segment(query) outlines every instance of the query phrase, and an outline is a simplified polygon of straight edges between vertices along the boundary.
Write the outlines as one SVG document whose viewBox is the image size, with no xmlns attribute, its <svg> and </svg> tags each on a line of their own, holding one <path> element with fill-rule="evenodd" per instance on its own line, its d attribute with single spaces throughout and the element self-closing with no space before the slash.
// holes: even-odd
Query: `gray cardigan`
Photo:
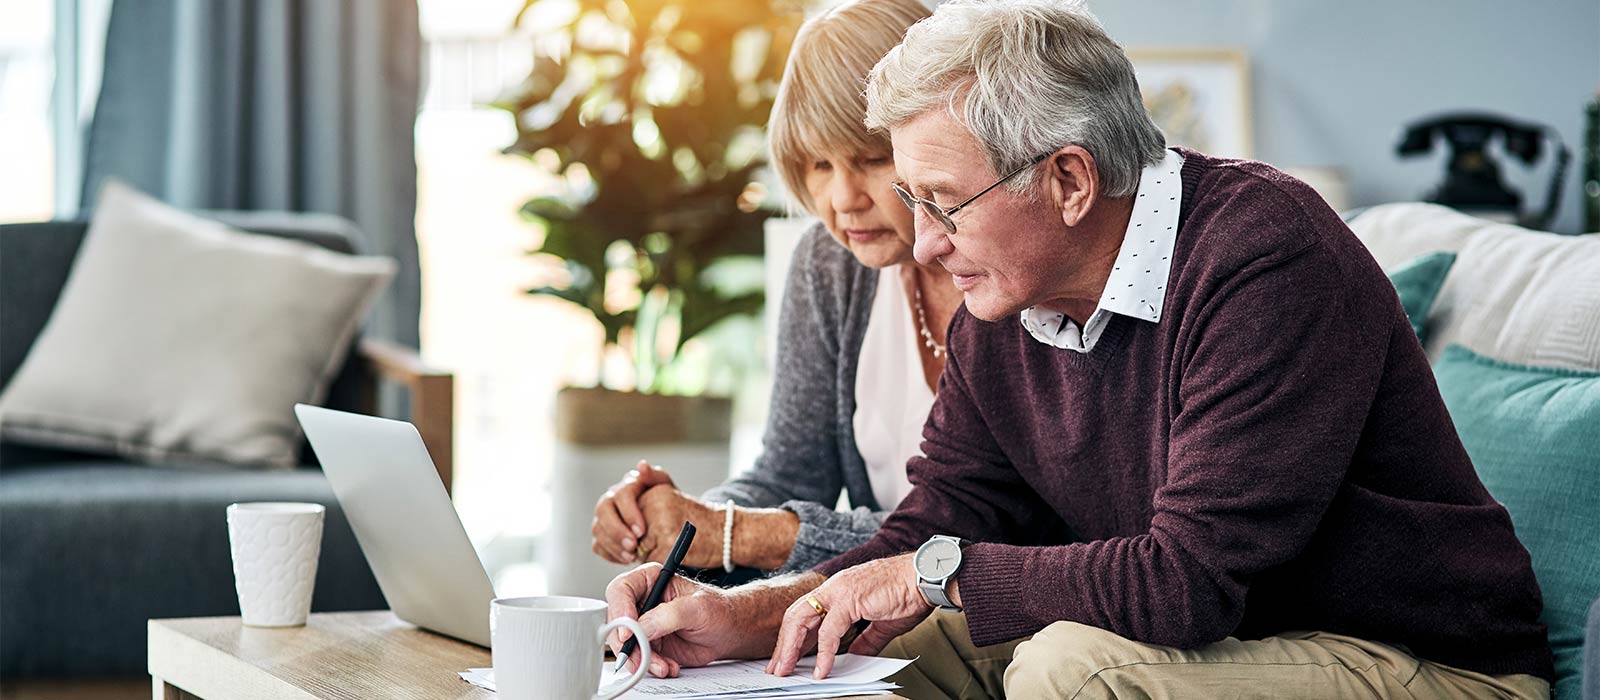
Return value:
<svg viewBox="0 0 1600 700">
<path fill-rule="evenodd" d="M 794 253 L 780 310 L 775 376 L 762 452 L 752 469 L 703 495 L 712 503 L 729 500 L 746 507 L 782 507 L 799 515 L 800 526 L 794 548 L 782 571 L 805 570 L 869 540 L 889 513 L 880 509 L 869 483 L 865 463 L 857 448 L 854 431 L 856 371 L 878 279 L 878 271 L 861 265 L 848 250 L 835 241 L 819 222 L 805 234 Z M 843 488 L 854 510 L 842 513 L 833 509 Z"/>
</svg>

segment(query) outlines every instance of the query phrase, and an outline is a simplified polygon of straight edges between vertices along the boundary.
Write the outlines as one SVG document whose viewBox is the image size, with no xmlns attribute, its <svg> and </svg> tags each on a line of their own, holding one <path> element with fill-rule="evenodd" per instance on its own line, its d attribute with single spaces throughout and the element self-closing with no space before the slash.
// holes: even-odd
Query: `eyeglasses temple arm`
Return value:
<svg viewBox="0 0 1600 700">
<path fill-rule="evenodd" d="M 1017 168 L 973 196 L 949 209 L 943 210 L 946 216 L 951 216 L 975 200 L 988 192 L 1013 178 L 1027 169 L 1041 162 L 1055 152 L 1051 151 L 1039 155 L 1027 163 Z"/>
</svg>

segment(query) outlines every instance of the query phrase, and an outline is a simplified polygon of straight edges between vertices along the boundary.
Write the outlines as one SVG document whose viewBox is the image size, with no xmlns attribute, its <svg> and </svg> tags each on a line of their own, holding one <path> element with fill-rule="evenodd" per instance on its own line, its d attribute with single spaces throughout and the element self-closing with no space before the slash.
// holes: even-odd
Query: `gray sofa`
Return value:
<svg viewBox="0 0 1600 700">
<path fill-rule="evenodd" d="M 227 504 L 240 501 L 297 501 L 322 503 L 328 508 L 313 606 L 318 611 L 382 609 L 386 603 L 323 474 L 302 445 L 303 468 L 285 471 L 181 468 L 131 463 L 114 457 L 71 453 L 0 442 L 0 678 L 144 674 L 147 618 L 238 615 L 224 514 Z M 87 228 L 84 221 L 0 225 L 0 388 L 8 383 L 51 313 Z M 368 339 L 356 342 L 324 405 L 372 414 L 379 381 L 394 380 L 410 388 L 411 409 L 449 486 L 450 375 L 426 369 L 412 352 Z M 213 216 L 254 232 L 304 240 L 341 252 L 353 252 L 354 225 L 336 217 L 294 214 L 232 214 Z"/>
</svg>

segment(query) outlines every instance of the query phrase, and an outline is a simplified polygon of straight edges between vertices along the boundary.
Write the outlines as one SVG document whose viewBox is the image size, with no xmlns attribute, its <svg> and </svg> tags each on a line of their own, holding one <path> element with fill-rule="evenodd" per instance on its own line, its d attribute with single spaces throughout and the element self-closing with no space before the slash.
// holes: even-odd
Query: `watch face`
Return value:
<svg viewBox="0 0 1600 700">
<path fill-rule="evenodd" d="M 962 553 L 958 544 L 948 540 L 932 540 L 920 549 L 915 558 L 915 566 L 918 573 L 923 579 L 934 580 L 943 579 L 954 573 L 960 562 Z"/>
</svg>

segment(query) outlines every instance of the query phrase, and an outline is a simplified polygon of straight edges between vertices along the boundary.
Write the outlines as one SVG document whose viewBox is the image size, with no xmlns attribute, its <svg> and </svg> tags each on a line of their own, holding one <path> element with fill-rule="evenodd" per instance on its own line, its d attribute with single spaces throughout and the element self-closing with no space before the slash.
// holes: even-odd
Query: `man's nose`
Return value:
<svg viewBox="0 0 1600 700">
<path fill-rule="evenodd" d="M 950 253 L 953 249 L 946 231 L 938 222 L 930 221 L 931 217 L 919 212 L 914 221 L 915 240 L 913 250 L 914 259 L 920 264 L 927 266 L 933 265 L 942 257 Z"/>
</svg>

